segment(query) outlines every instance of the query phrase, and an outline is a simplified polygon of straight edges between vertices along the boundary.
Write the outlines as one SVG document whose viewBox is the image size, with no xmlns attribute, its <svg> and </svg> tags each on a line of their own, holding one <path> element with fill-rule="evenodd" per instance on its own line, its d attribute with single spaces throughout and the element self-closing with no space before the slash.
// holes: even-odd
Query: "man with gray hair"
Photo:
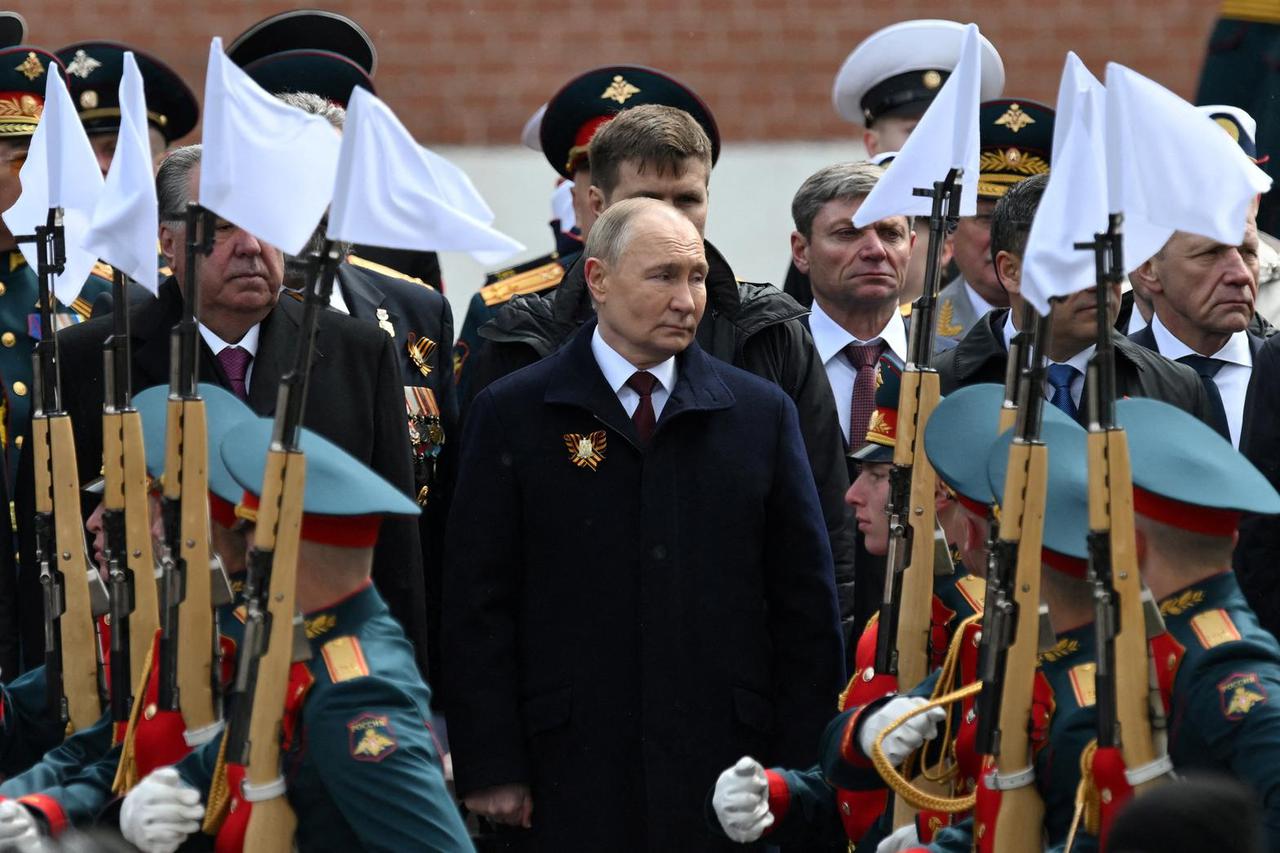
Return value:
<svg viewBox="0 0 1280 853">
<path fill-rule="evenodd" d="M 619 200 L 605 209 L 588 236 L 582 270 L 595 312 L 556 353 L 485 388 L 470 409 L 446 547 L 444 636 L 449 719 L 457 788 L 471 810 L 523 831 L 508 839 L 521 850 L 588 850 L 613 837 L 628 849 L 693 851 L 723 847 L 706 833 L 702 812 L 705 794 L 722 768 L 753 747 L 809 763 L 842 677 L 841 642 L 828 536 L 792 400 L 776 385 L 707 355 L 696 340 L 710 289 L 710 262 L 698 229 L 676 207 L 654 199 Z"/>
<path fill-rule="evenodd" d="M 164 162 L 157 176 L 160 248 L 175 273 L 161 285 L 156 300 L 130 307 L 133 389 L 169 384 L 170 332 L 181 317 L 190 274 L 198 276 L 200 332 L 199 380 L 220 385 L 240 397 L 260 416 L 274 413 L 280 379 L 293 363 L 304 306 L 293 298 L 280 299 L 284 260 L 281 251 L 226 220 L 215 221 L 212 250 L 193 271 L 187 267 L 185 209 L 198 192 L 201 146 L 194 145 L 174 150 Z M 322 312 L 317 331 L 317 350 L 303 423 L 334 442 L 410 496 L 415 495 L 402 388 L 393 341 L 375 326 L 332 312 Z M 97 477 L 102 460 L 103 342 L 112 331 L 112 319 L 104 316 L 66 329 L 58 334 L 64 385 L 64 402 L 74 427 L 80 482 Z M 373 580 L 417 647 L 421 663 L 425 663 L 425 597 L 421 551 L 413 519 L 387 519 L 375 551 Z M 18 481 L 18 519 L 30 518 L 35 489 L 29 472 Z M 34 566 L 34 542 L 28 525 L 20 525 L 23 566 Z"/>
</svg>

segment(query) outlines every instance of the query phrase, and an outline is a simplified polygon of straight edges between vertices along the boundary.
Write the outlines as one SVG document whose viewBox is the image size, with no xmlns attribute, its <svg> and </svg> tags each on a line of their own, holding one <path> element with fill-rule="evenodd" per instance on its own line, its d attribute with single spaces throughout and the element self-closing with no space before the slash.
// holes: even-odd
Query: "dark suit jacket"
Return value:
<svg viewBox="0 0 1280 853">
<path fill-rule="evenodd" d="M 1245 431 L 1249 429 L 1252 421 L 1251 412 L 1253 406 L 1255 382 L 1253 378 L 1258 375 L 1255 370 L 1251 375 L 1247 388 L 1243 411 L 1240 447 L 1244 446 L 1246 438 Z M 1160 351 L 1150 324 L 1129 337 L 1130 340 L 1154 352 Z M 1247 332 L 1251 354 L 1255 360 L 1264 342 L 1264 338 L 1254 332 L 1251 327 Z M 1206 388 L 1206 393 L 1210 400 L 1217 398 L 1218 404 L 1223 404 L 1216 384 L 1211 380 L 1202 380 Z M 1229 427 L 1225 422 L 1221 424 L 1213 424 L 1224 437 L 1230 440 Z"/>
<path fill-rule="evenodd" d="M 322 312 L 303 423 L 334 442 L 408 494 L 414 492 L 402 388 L 392 343 L 382 331 L 334 312 Z M 72 419 L 81 483 L 95 477 L 101 468 L 103 383 L 101 346 L 113 327 L 110 316 L 69 327 L 58 334 L 61 355 L 64 405 Z M 375 555 L 373 579 L 425 659 L 425 624 L 422 562 L 415 520 L 404 518 L 384 521 Z M 130 307 L 134 391 L 168 383 L 170 332 L 182 313 L 182 296 L 172 277 L 161 288 L 157 300 Z M 302 303 L 284 295 L 262 324 L 248 391 L 248 405 L 263 417 L 274 413 L 279 380 L 292 364 L 302 316 Z M 30 524 L 33 490 L 29 462 L 23 462 L 17 492 L 22 568 L 19 581 L 23 591 L 24 658 L 28 667 L 38 664 L 42 646 L 38 577 Z M 225 374 L 202 339 L 199 379 L 229 387 Z M 24 458 L 30 460 L 30 435 L 24 440 Z"/>
<path fill-rule="evenodd" d="M 1119 397 L 1141 397 L 1161 400 L 1191 413 L 1212 427 L 1217 419 L 1199 375 L 1190 367 L 1172 361 L 1133 342 L 1118 333 L 1114 333 L 1116 392 Z M 939 371 L 942 394 L 948 394 L 957 388 L 980 383 L 1004 384 L 1007 358 L 1002 329 L 1009 309 L 998 309 L 990 312 L 973 326 L 956 347 L 935 357 L 933 365 Z M 1080 405 L 1079 418 L 1082 424 L 1088 419 L 1087 406 Z M 1081 400 L 1088 399 L 1087 386 Z"/>
<path fill-rule="evenodd" d="M 702 801 L 720 772 L 748 753 L 768 765 L 810 766 L 842 679 L 841 646 L 828 538 L 792 402 L 776 386 L 707 356 L 696 343 L 678 357 L 678 379 L 648 448 L 640 450 L 634 428 L 591 353 L 592 320 L 553 355 L 492 385 L 477 397 L 469 417 L 446 550 L 444 647 L 450 733 L 459 793 L 520 781 L 533 786 L 533 849 L 566 851 L 618 846 L 631 850 L 696 850 L 715 845 L 704 826 Z M 590 464 L 573 462 L 580 439 L 602 456 Z"/>
<path fill-rule="evenodd" d="M 1249 389 L 1250 405 L 1246 407 L 1248 419 L 1243 426 L 1240 450 L 1266 477 L 1274 487 L 1280 489 L 1280 336 L 1268 337 L 1254 355 L 1254 367 Z M 1274 516 L 1246 518 L 1242 523 L 1234 563 L 1241 587 L 1264 628 L 1280 637 L 1280 555 L 1280 524 Z"/>
</svg>

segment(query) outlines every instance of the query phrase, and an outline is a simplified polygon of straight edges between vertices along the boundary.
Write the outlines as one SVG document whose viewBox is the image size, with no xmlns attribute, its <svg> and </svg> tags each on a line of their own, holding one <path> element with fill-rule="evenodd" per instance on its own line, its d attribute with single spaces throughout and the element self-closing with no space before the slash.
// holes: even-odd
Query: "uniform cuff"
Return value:
<svg viewBox="0 0 1280 853">
<path fill-rule="evenodd" d="M 791 799 L 791 793 L 786 781 L 782 774 L 771 769 L 765 771 L 768 785 L 768 804 L 770 813 L 774 815 L 774 822 L 765 833 L 766 835 L 781 823 L 789 810 Z"/>
<path fill-rule="evenodd" d="M 68 821 L 65 811 L 53 798 L 43 794 L 30 794 L 18 798 L 17 801 L 33 811 L 47 823 L 48 832 L 51 837 L 57 837 L 68 827 Z"/>
<path fill-rule="evenodd" d="M 842 760 L 852 767 L 860 769 L 869 769 L 874 767 L 870 757 L 863 753 L 858 743 L 858 732 L 861 724 L 868 713 L 877 709 L 893 696 L 886 696 L 865 705 L 852 711 L 845 725 L 841 740 L 841 747 L 840 752 Z"/>
</svg>

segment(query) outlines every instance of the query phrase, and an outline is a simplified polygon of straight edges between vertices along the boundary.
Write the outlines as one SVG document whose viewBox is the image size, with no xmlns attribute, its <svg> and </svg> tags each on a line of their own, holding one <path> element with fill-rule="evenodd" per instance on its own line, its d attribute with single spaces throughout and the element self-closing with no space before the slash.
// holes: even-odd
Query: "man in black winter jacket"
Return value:
<svg viewBox="0 0 1280 853">
<path fill-rule="evenodd" d="M 849 485 L 839 421 L 826 375 L 803 319 L 808 312 L 772 285 L 739 282 L 722 256 L 708 243 L 707 307 L 696 334 L 703 351 L 779 385 L 797 405 L 802 436 L 818 490 L 835 560 L 835 575 L 846 644 L 852 647 L 854 524 L 842 497 Z M 667 106 L 647 105 L 624 111 L 597 132 L 588 148 L 592 179 L 590 202 L 597 215 L 614 202 L 636 197 L 658 198 L 681 210 L 701 233 L 705 233 L 712 146 L 702 127 L 684 111 Z M 486 344 L 471 356 L 470 393 L 475 394 L 496 379 L 553 353 L 593 314 L 582 264 L 579 260 L 553 292 L 514 298 L 479 332 Z"/>
</svg>

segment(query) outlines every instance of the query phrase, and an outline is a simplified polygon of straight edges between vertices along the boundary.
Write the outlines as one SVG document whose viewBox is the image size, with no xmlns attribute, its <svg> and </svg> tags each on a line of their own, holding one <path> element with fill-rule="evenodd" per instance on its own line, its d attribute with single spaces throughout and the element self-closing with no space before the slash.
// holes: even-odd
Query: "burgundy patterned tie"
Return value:
<svg viewBox="0 0 1280 853">
<path fill-rule="evenodd" d="M 657 377 L 645 371 L 637 371 L 625 383 L 640 396 L 639 404 L 631 417 L 642 445 L 648 445 L 653 434 L 656 423 L 656 419 L 651 397 L 653 391 L 658 384 Z"/>
<path fill-rule="evenodd" d="M 867 344 L 849 344 L 842 350 L 856 373 L 851 401 L 849 448 L 857 448 L 864 444 L 870 419 L 875 407 L 875 369 L 880 356 L 886 347 L 882 340 Z"/>
<path fill-rule="evenodd" d="M 227 346 L 217 354 L 217 360 L 225 373 L 230 383 L 230 389 L 240 400 L 247 400 L 247 390 L 246 381 L 247 371 L 253 357 L 249 351 L 239 346 Z"/>
</svg>

